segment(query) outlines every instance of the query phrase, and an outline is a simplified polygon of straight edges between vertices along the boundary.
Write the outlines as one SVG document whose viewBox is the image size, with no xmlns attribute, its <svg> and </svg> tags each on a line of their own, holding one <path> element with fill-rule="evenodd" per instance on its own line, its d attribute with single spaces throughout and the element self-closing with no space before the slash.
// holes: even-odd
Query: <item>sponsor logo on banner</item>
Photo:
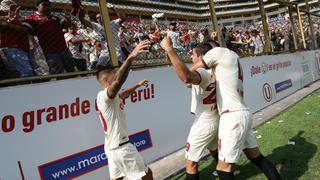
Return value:
<svg viewBox="0 0 320 180">
<path fill-rule="evenodd" d="M 286 61 L 282 61 L 274 62 L 269 64 L 264 62 L 261 63 L 261 65 L 253 65 L 250 67 L 250 71 L 251 77 L 253 77 L 262 73 L 263 74 L 267 74 L 269 72 L 275 71 L 279 71 L 284 70 L 292 66 L 292 64 L 291 60 L 284 60 Z"/>
<path fill-rule="evenodd" d="M 320 53 L 319 52 L 315 52 L 315 66 L 318 73 L 320 76 Z"/>
<path fill-rule="evenodd" d="M 104 144 L 96 147 L 59 159 L 39 166 L 38 169 L 40 176 L 42 180 L 47 179 L 54 180 L 58 179 L 61 180 L 65 180 L 77 177 L 90 172 L 107 165 L 108 161 L 106 154 L 104 152 Z M 133 134 L 129 136 L 130 141 L 140 152 L 153 146 L 150 134 L 149 129 Z"/>
<path fill-rule="evenodd" d="M 291 87 L 292 87 L 292 80 L 290 79 L 283 81 L 275 84 L 275 88 L 277 94 L 278 93 Z"/>
<path fill-rule="evenodd" d="M 263 86 L 262 90 L 264 98 L 267 102 L 270 102 L 272 99 L 272 87 L 267 83 L 266 82 Z"/>
</svg>

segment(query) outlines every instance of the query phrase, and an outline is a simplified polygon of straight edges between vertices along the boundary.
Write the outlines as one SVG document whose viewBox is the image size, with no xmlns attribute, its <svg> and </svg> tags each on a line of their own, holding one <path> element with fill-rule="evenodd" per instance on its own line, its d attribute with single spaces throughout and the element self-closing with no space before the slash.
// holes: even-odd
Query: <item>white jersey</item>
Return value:
<svg viewBox="0 0 320 180">
<path fill-rule="evenodd" d="M 167 33 L 168 37 L 170 37 L 170 40 L 171 38 L 173 48 L 178 48 L 179 46 L 178 40 L 179 36 L 179 33 L 174 31 L 169 30 Z"/>
<path fill-rule="evenodd" d="M 242 93 L 243 82 L 243 78 L 241 68 L 239 62 L 239 56 L 234 52 L 226 48 L 217 47 L 207 52 L 203 58 L 205 65 L 211 68 L 215 67 L 216 82 L 217 88 L 217 105 L 220 113 L 228 110 L 231 111 L 243 110 L 247 109 L 244 103 Z"/>
<path fill-rule="evenodd" d="M 104 129 L 105 135 L 105 150 L 111 150 L 115 148 L 119 147 L 120 144 L 129 140 L 128 135 L 127 127 L 126 123 L 124 110 L 120 108 L 120 102 L 121 100 L 117 94 L 115 98 L 111 99 L 107 94 L 107 88 L 104 90 L 99 92 L 97 96 L 97 104 L 100 116 L 100 119 L 102 123 Z"/>
<path fill-rule="evenodd" d="M 215 79 L 212 77 L 211 72 L 213 70 L 206 70 L 202 68 L 200 68 L 195 71 L 201 76 L 201 81 L 199 85 L 192 85 L 192 94 L 191 109 L 191 113 L 194 113 L 197 119 L 218 120 L 218 114 L 216 106 L 216 86 Z"/>
<path fill-rule="evenodd" d="M 67 44 L 67 46 L 75 59 L 85 59 L 85 55 L 84 54 L 80 52 L 80 43 L 73 43 L 70 41 L 74 38 L 81 39 L 81 36 L 79 35 L 74 35 L 68 32 L 64 34 L 65 40 Z"/>
</svg>

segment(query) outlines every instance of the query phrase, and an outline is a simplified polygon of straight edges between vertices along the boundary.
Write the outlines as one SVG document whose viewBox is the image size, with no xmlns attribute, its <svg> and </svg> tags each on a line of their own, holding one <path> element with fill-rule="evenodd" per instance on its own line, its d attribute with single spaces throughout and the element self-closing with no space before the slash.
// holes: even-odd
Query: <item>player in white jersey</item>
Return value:
<svg viewBox="0 0 320 180">
<path fill-rule="evenodd" d="M 245 105 L 243 99 L 243 94 L 242 89 L 243 79 L 241 67 L 239 63 L 239 56 L 234 52 L 226 48 L 216 47 L 211 50 L 204 56 L 202 61 L 193 66 L 193 70 L 200 67 L 213 68 L 216 76 L 217 92 L 217 104 L 220 115 L 219 134 L 219 142 L 218 146 L 219 154 L 219 161 L 217 167 L 218 174 L 220 179 L 234 179 L 233 170 L 234 172 L 234 164 L 238 162 L 242 149 L 247 157 L 261 169 L 268 178 L 277 180 L 281 178 L 274 165 L 261 154 L 252 131 L 252 116 L 248 109 Z"/>
<path fill-rule="evenodd" d="M 198 164 L 205 150 L 208 149 L 213 153 L 216 149 L 219 118 L 218 112 L 216 107 L 215 90 L 215 80 L 211 70 L 205 70 L 204 68 L 200 68 L 193 72 L 180 60 L 172 45 L 171 39 L 167 35 L 161 43 L 161 47 L 165 50 L 177 74 L 181 81 L 187 84 L 192 84 L 192 96 L 191 111 L 195 116 L 195 120 L 190 130 L 187 142 L 186 151 L 186 180 L 194 180 L 199 179 Z M 203 55 L 212 48 L 210 44 L 200 44 L 193 49 L 191 57 L 194 63 L 202 59 Z M 215 151 L 216 155 L 217 151 Z"/>
<path fill-rule="evenodd" d="M 97 104 L 100 115 L 100 117 L 105 133 L 105 145 L 104 147 L 108 160 L 110 176 L 112 180 L 120 180 L 125 177 L 129 179 L 134 179 L 153 180 L 152 172 L 146 165 L 142 157 L 137 150 L 129 141 L 124 111 L 121 105 L 121 99 L 127 97 L 138 87 L 145 83 L 145 80 L 136 85 L 123 91 L 119 92 L 129 73 L 131 63 L 140 53 L 147 52 L 150 45 L 150 41 L 144 41 L 137 45 L 136 47 L 121 66 L 119 69 L 114 68 L 110 66 L 98 66 L 97 74 L 97 78 L 102 87 L 103 90 L 98 93 L 97 100 Z"/>
</svg>

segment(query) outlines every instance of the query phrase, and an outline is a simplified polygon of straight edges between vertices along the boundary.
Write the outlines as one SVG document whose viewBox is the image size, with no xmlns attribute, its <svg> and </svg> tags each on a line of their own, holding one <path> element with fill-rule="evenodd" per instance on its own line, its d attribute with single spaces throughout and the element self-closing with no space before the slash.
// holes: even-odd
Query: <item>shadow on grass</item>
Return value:
<svg viewBox="0 0 320 180">
<path fill-rule="evenodd" d="M 317 145 L 307 142 L 305 138 L 301 136 L 305 131 L 300 131 L 299 133 L 290 139 L 290 141 L 294 141 L 296 145 L 285 145 L 277 148 L 273 150 L 271 154 L 266 157 L 275 164 L 279 172 L 284 180 L 286 179 L 295 180 L 300 178 L 308 169 L 308 163 L 310 159 L 314 156 L 317 150 Z M 253 163 L 248 163 L 242 166 L 237 166 L 235 170 L 239 173 L 236 173 L 236 179 L 248 179 L 252 177 L 262 173 L 260 169 L 258 169 Z"/>
</svg>

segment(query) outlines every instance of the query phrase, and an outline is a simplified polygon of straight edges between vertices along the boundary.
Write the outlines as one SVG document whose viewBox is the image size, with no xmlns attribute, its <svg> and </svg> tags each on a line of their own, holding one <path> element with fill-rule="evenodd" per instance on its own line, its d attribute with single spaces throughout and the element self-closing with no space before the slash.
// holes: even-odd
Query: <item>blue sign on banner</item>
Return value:
<svg viewBox="0 0 320 180">
<path fill-rule="evenodd" d="M 283 81 L 276 84 L 275 83 L 275 87 L 276 93 L 278 93 L 291 87 L 292 87 L 292 80 L 290 79 Z"/>
<path fill-rule="evenodd" d="M 38 166 L 40 176 L 42 180 L 65 180 L 77 177 L 95 170 L 108 164 L 107 156 L 104 152 L 104 145 L 101 145 L 75 154 Z M 142 131 L 129 136 L 131 143 L 139 150 L 137 151 L 142 151 L 149 148 L 153 146 L 150 134 L 149 129 Z"/>
</svg>

